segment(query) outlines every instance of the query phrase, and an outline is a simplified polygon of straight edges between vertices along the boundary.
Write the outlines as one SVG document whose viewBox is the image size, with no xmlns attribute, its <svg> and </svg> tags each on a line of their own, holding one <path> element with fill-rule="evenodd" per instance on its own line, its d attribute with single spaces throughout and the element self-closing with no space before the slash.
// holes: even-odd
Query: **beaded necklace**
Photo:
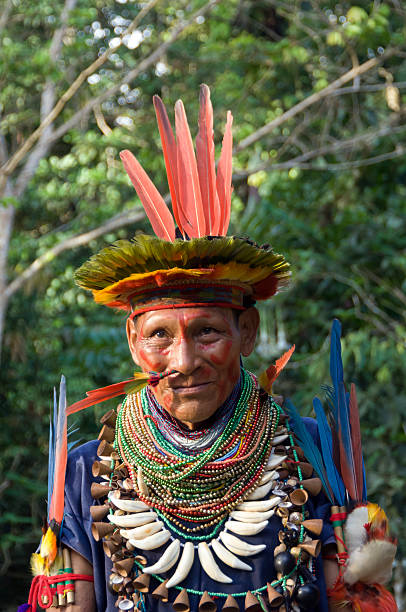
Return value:
<svg viewBox="0 0 406 612">
<path fill-rule="evenodd" d="M 153 420 L 158 430 L 166 440 L 170 442 L 179 450 L 185 449 L 190 454 L 195 454 L 208 448 L 221 433 L 234 411 L 240 392 L 240 382 L 239 380 L 229 397 L 217 411 L 213 420 L 205 427 L 199 427 L 195 430 L 191 431 L 184 426 L 159 405 L 154 394 L 150 388 L 146 386 L 146 393 L 148 401 L 148 406 Z"/>
<path fill-rule="evenodd" d="M 230 511 L 238 505 L 255 487 L 264 470 L 264 466 L 269 456 L 272 440 L 277 423 L 278 413 L 272 400 L 263 403 L 259 402 L 259 391 L 255 378 L 242 368 L 240 394 L 233 413 L 220 435 L 208 449 L 192 456 L 177 447 L 160 432 L 152 416 L 147 391 L 127 397 L 118 415 L 116 430 L 116 445 L 123 461 L 126 465 L 140 500 L 153 507 L 172 528 L 182 527 L 182 536 L 193 539 L 192 534 L 221 524 Z M 140 490 L 137 473 L 140 467 L 147 490 Z M 199 537 L 205 539 L 213 535 Z"/>
</svg>

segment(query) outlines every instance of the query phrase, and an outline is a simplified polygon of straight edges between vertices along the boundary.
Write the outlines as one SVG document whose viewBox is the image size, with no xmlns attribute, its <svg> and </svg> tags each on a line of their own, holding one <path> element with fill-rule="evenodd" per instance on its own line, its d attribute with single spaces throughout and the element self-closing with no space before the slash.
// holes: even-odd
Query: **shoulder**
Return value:
<svg viewBox="0 0 406 612">
<path fill-rule="evenodd" d="M 93 463 L 97 457 L 97 449 L 100 442 L 99 440 L 92 440 L 75 448 L 69 452 L 67 462 L 67 474 L 71 473 L 86 472 L 86 473 L 90 472 Z"/>
</svg>

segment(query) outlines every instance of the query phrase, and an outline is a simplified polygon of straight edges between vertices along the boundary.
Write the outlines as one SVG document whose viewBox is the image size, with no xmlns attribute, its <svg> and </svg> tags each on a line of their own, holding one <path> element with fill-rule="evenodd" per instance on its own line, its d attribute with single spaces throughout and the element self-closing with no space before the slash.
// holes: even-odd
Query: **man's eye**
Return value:
<svg viewBox="0 0 406 612">
<path fill-rule="evenodd" d="M 205 327 L 201 329 L 200 334 L 203 335 L 207 335 L 215 333 L 217 333 L 217 331 L 215 328 L 211 327 Z"/>
<path fill-rule="evenodd" d="M 163 329 L 157 329 L 159 330 L 155 330 L 151 335 L 151 337 L 162 339 L 167 337 L 167 334 L 165 330 Z"/>
</svg>

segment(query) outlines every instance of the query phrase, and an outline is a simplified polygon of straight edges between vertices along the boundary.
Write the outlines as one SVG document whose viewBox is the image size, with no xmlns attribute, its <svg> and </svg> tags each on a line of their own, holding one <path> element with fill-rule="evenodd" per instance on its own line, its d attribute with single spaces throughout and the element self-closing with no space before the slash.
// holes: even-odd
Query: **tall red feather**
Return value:
<svg viewBox="0 0 406 612">
<path fill-rule="evenodd" d="M 206 235 L 206 229 L 205 216 L 203 208 L 195 154 L 185 111 L 182 101 L 178 100 L 175 105 L 176 138 L 177 140 L 177 164 L 178 172 L 180 197 L 183 211 L 187 219 L 188 224 L 184 228 L 189 237 L 201 237 Z"/>
<path fill-rule="evenodd" d="M 139 196 L 156 235 L 160 238 L 169 241 L 175 240 L 175 227 L 173 218 L 164 200 L 142 167 L 132 153 L 128 150 L 120 151 L 120 156 L 126 171 L 130 178 Z"/>
<path fill-rule="evenodd" d="M 200 98 L 199 131 L 196 140 L 196 150 L 197 164 L 200 186 L 202 201 L 206 219 L 206 231 L 207 235 L 218 235 L 220 224 L 220 206 L 216 186 L 215 151 L 213 136 L 213 111 L 210 96 L 210 91 L 208 85 L 202 84 L 200 87 Z"/>
<path fill-rule="evenodd" d="M 217 180 L 216 185 L 222 213 L 219 231 L 219 235 L 226 235 L 229 225 L 231 205 L 231 196 L 232 188 L 231 184 L 232 178 L 232 124 L 233 118 L 231 112 L 227 111 L 227 121 L 222 145 L 222 149 L 217 171 Z"/>
<path fill-rule="evenodd" d="M 363 487 L 363 462 L 362 447 L 360 425 L 358 406 L 355 386 L 352 382 L 350 392 L 349 411 L 349 415 L 351 431 L 351 436 L 355 477 L 355 482 L 358 502 L 362 499 Z"/>
<path fill-rule="evenodd" d="M 176 143 L 172 128 L 164 105 L 160 97 L 155 95 L 153 99 L 162 145 L 168 181 L 169 188 L 171 196 L 173 212 L 177 224 L 181 232 L 185 221 L 185 217 L 181 208 L 181 204 L 179 196 L 179 190 L 177 164 L 177 152 Z"/>
</svg>

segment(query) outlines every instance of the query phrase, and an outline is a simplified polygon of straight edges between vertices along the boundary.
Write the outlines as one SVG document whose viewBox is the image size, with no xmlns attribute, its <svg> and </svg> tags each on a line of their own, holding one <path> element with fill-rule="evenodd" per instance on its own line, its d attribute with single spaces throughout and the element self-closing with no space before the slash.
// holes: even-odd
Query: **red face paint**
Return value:
<svg viewBox="0 0 406 612">
<path fill-rule="evenodd" d="M 194 308 L 181 308 L 152 311 L 140 315 L 136 323 L 133 344 L 137 362 L 144 371 L 162 371 L 174 369 L 177 373 L 164 378 L 154 389 L 157 400 L 169 413 L 192 428 L 196 424 L 210 418 L 231 393 L 239 378 L 240 368 L 241 334 L 235 323 L 232 310 L 214 307 Z"/>
</svg>

